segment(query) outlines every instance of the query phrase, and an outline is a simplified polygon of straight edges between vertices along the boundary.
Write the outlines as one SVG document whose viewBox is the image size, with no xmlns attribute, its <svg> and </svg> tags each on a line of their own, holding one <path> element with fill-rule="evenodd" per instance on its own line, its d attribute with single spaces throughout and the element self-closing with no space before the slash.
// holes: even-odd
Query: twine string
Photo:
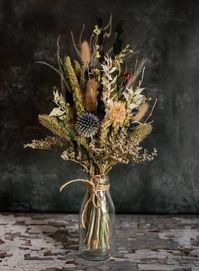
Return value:
<svg viewBox="0 0 199 271">
<path fill-rule="evenodd" d="M 102 205 L 102 200 L 99 196 L 97 192 L 102 191 L 108 191 L 110 187 L 110 184 L 108 183 L 100 183 L 101 180 L 105 178 L 105 176 L 103 175 L 95 175 L 90 179 L 92 180 L 80 179 L 76 179 L 69 181 L 68 181 L 61 186 L 60 188 L 60 192 L 67 186 L 73 183 L 79 182 L 84 183 L 89 191 L 90 192 L 87 200 L 84 206 L 82 213 L 82 224 L 83 228 L 86 228 L 84 220 L 84 217 L 86 213 L 88 206 L 89 202 L 92 201 L 92 202 L 95 207 L 96 208 L 100 208 Z M 97 201 L 97 205 L 96 203 Z"/>
</svg>

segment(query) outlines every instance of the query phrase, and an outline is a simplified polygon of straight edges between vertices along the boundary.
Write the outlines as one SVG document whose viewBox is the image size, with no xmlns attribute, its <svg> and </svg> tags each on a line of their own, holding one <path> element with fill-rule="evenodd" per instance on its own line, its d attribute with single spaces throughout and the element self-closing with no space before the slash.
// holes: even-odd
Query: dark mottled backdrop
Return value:
<svg viewBox="0 0 199 271">
<path fill-rule="evenodd" d="M 121 0 L 123 1 L 91 0 L 80 1 L 74 0 L 22 0 L 18 1 L 6 0 L 0 0 L 0 173 L 0 210 L 71 212 L 78 211 L 84 191 L 83 187 L 77 184 L 70 187 L 61 195 L 58 190 L 63 182 L 83 175 L 77 166 L 72 163 L 62 161 L 57 154 L 43 151 L 23 150 L 23 144 L 34 138 L 43 137 L 46 132 L 38 123 L 36 114 L 47 112 L 52 108 L 48 98 L 51 93 L 53 85 L 58 84 L 58 76 L 46 67 L 34 63 L 38 60 L 44 60 L 55 64 L 56 39 L 61 33 L 65 54 L 72 54 L 73 50 L 69 33 L 72 28 L 77 37 L 84 22 L 86 25 L 86 38 L 95 22 L 96 15 L 101 15 L 107 20 L 111 11 L 114 19 L 126 19 L 126 40 L 139 49 L 141 57 L 147 57 L 150 61 L 146 71 L 145 84 L 151 94 L 158 96 L 158 104 L 154 113 L 155 127 L 153 133 L 146 141 L 147 146 L 157 146 L 159 153 L 158 158 L 153 162 L 140 166 L 117 166 L 111 171 L 112 192 L 117 212 L 142 213 L 194 213 L 199 211 L 199 70 L 199 2 L 195 1 Z"/>
</svg>

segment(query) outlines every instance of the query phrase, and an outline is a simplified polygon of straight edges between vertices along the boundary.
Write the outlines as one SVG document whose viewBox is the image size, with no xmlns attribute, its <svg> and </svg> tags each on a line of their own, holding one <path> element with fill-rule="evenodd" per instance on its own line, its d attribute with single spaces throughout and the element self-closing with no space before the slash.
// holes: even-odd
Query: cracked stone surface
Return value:
<svg viewBox="0 0 199 271">
<path fill-rule="evenodd" d="M 144 271 L 199 271 L 199 216 L 157 216 L 149 215 L 145 216 L 139 215 L 117 215 L 116 232 L 116 241 L 117 247 L 114 256 L 108 260 L 103 262 L 93 262 L 82 259 L 78 254 L 78 215 L 46 214 L 38 214 L 2 213 L 0 216 L 0 271 L 7 271 L 74 271 L 72 270 L 81 271 L 85 270 L 108 271 L 112 270 L 131 271 L 137 270 Z"/>
</svg>

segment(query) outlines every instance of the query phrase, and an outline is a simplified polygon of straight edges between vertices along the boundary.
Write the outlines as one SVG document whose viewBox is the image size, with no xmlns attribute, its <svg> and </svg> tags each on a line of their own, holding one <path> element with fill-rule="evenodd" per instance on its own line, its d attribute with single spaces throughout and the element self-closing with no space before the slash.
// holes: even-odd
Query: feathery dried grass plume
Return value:
<svg viewBox="0 0 199 271">
<path fill-rule="evenodd" d="M 133 121 L 137 122 L 141 120 L 145 115 L 147 112 L 149 108 L 149 107 L 148 103 L 144 103 L 143 105 L 142 103 L 138 110 L 138 113 L 134 116 L 133 116 L 132 120 L 133 118 Z"/>
<path fill-rule="evenodd" d="M 80 51 L 81 59 L 83 63 L 84 67 L 88 66 L 88 64 L 89 64 L 91 60 L 91 56 L 90 49 L 88 42 L 86 40 L 82 42 L 81 45 Z"/>
<path fill-rule="evenodd" d="M 97 93 L 98 86 L 98 82 L 93 78 L 94 79 L 89 79 L 87 83 L 87 86 L 85 94 L 85 107 L 87 112 L 96 112 L 97 106 L 97 99 L 98 91 Z"/>
</svg>

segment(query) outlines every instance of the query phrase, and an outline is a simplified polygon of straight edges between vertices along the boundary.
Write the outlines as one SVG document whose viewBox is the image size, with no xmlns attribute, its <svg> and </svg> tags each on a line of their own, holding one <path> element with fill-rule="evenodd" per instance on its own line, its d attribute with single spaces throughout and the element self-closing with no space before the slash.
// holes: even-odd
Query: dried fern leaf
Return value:
<svg viewBox="0 0 199 271">
<path fill-rule="evenodd" d="M 83 94 L 80 88 L 77 77 L 71 63 L 70 57 L 66 57 L 64 62 L 66 67 L 69 82 L 72 89 L 72 92 L 75 105 L 76 109 L 77 115 L 80 115 L 85 112 L 85 110 L 83 100 Z"/>
<path fill-rule="evenodd" d="M 69 136 L 68 132 L 65 128 L 61 127 L 60 126 L 56 118 L 48 115 L 43 114 L 38 116 L 39 121 L 42 125 L 48 129 L 54 134 L 58 136 L 67 140 L 69 140 Z"/>
<path fill-rule="evenodd" d="M 135 128 L 135 129 L 129 136 L 129 141 L 131 145 L 134 141 L 136 144 L 141 142 L 151 133 L 152 129 L 152 125 L 149 123 L 143 123 L 145 124 L 141 124 Z"/>
</svg>

